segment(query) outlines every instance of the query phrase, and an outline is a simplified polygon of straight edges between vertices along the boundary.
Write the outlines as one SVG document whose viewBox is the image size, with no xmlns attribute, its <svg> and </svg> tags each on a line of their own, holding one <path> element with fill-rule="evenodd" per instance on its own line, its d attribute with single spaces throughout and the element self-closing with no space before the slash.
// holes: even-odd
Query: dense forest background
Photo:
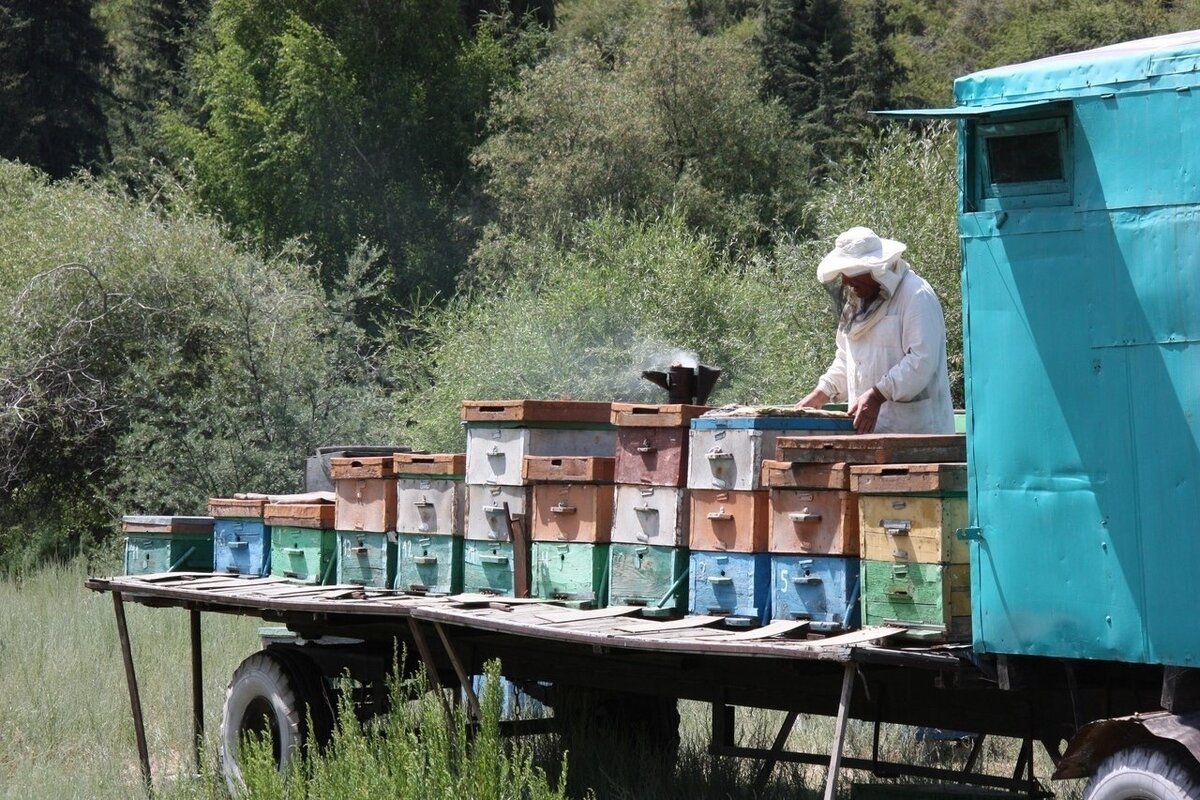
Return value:
<svg viewBox="0 0 1200 800">
<path fill-rule="evenodd" d="M 291 491 L 300 485 L 302 458 L 316 446 L 334 443 L 395 443 L 459 451 L 458 404 L 463 398 L 534 397 L 653 400 L 658 391 L 637 377 L 684 348 L 725 371 L 712 402 L 791 403 L 806 393 L 831 356 L 834 320 L 814 267 L 838 231 L 859 223 L 908 242 L 910 261 L 938 290 L 947 313 L 955 391 L 962 393 L 953 139 L 947 127 L 879 126 L 869 109 L 950 104 L 953 78 L 977 69 L 1199 26 L 1196 4 L 1160 0 L 56 0 L 0 0 L 0 569 L 14 570 L 102 547 L 122 513 L 203 513 L 206 498 L 242 490 Z"/>
</svg>

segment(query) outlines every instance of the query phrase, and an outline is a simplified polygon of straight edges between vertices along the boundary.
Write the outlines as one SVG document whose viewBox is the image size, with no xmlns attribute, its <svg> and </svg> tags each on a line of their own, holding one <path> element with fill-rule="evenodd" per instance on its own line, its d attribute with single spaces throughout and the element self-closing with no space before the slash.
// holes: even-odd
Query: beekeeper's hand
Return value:
<svg viewBox="0 0 1200 800">
<path fill-rule="evenodd" d="M 885 402 L 885 398 L 878 388 L 873 387 L 871 390 L 859 396 L 847 411 L 853 417 L 856 434 L 866 434 L 874 431 L 882 404 Z"/>
</svg>

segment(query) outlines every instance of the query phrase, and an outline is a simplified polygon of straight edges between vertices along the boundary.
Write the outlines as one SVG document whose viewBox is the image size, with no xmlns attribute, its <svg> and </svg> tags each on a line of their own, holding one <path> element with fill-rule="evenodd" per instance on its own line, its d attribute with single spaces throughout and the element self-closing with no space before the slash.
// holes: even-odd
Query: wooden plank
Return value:
<svg viewBox="0 0 1200 800">
<path fill-rule="evenodd" d="M 554 613 L 547 613 L 539 615 L 544 621 L 550 624 L 567 623 L 582 620 L 631 615 L 640 613 L 642 606 L 614 606 L 602 609 L 573 611 L 565 611 Z"/>
<path fill-rule="evenodd" d="M 750 641 L 784 635 L 799 630 L 806 629 L 810 624 L 806 621 L 776 621 L 759 628 L 730 634 L 727 638 L 732 641 Z"/>
<path fill-rule="evenodd" d="M 776 443 L 776 460 L 815 463 L 888 464 L 899 463 L 960 462 L 966 461 L 965 436 L 960 434 L 927 435 L 923 434 L 867 434 L 847 436 L 780 436 Z"/>
<path fill-rule="evenodd" d="M 437 454 L 396 453 L 393 458 L 395 472 L 399 475 L 440 476 L 464 476 L 466 471 L 466 453 Z"/>
<path fill-rule="evenodd" d="M 949 493 L 965 493 L 967 489 L 967 464 L 958 462 L 942 463 L 859 465 L 851 468 L 851 491 L 864 494 Z"/>
<path fill-rule="evenodd" d="M 808 646 L 819 647 L 846 646 L 878 641 L 905 632 L 905 628 L 886 626 L 878 626 L 880 627 L 864 628 L 860 630 L 808 642 Z"/>
<path fill-rule="evenodd" d="M 722 621 L 724 617 L 708 615 L 695 615 L 684 617 L 680 619 L 663 622 L 656 622 L 654 628 L 644 632 L 648 634 L 652 633 L 708 627 Z"/>
<path fill-rule="evenodd" d="M 850 486 L 850 465 L 844 462 L 826 463 L 813 463 L 771 460 L 764 460 L 762 467 L 762 484 L 769 488 L 835 489 L 840 490 L 848 490 Z"/>
<path fill-rule="evenodd" d="M 472 422 L 578 423 L 597 423 L 610 424 L 611 403 L 558 400 L 540 400 L 522 399 L 518 400 L 463 400 L 461 413 L 463 421 Z"/>
<path fill-rule="evenodd" d="M 588 482 L 609 483 L 613 481 L 616 459 L 612 457 L 560 456 L 525 456 L 522 465 L 522 478 L 529 482 L 544 482 L 567 483 Z"/>
<path fill-rule="evenodd" d="M 213 532 L 213 517 L 179 516 L 135 516 L 122 516 L 122 531 L 126 533 L 192 533 L 203 534 Z"/>
<path fill-rule="evenodd" d="M 688 427 L 691 420 L 711 410 L 711 406 L 682 404 L 658 404 L 612 403 L 611 423 L 617 426 L 640 427 Z"/>
</svg>

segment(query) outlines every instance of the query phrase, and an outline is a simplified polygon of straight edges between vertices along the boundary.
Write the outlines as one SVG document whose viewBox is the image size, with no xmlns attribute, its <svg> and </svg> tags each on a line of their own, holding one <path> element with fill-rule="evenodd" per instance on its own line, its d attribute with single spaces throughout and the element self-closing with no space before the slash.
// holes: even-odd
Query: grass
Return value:
<svg viewBox="0 0 1200 800">
<path fill-rule="evenodd" d="M 632 746 L 602 732 L 591 742 L 577 738 L 564 796 L 559 790 L 564 759 L 557 737 L 545 735 L 520 740 L 522 750 L 483 736 L 485 750 L 458 762 L 451 755 L 467 752 L 460 725 L 450 724 L 427 702 L 403 705 L 403 714 L 382 721 L 383 736 L 356 730 L 339 735 L 332 757 L 312 770 L 310 791 L 289 783 L 288 798 L 358 797 L 465 798 L 508 797 L 613 800 L 679 800 L 710 797 L 731 800 L 804 800 L 821 797 L 824 768 L 777 764 L 762 794 L 753 792 L 759 762 L 708 755 L 709 709 L 704 703 L 681 702 L 681 745 L 677 763 L 666 762 L 649 748 Z M 0 686 L 0 798 L 124 799 L 144 796 L 111 597 L 85 590 L 86 567 L 78 562 L 0 580 Z M 205 724 L 209 737 L 201 775 L 195 776 L 192 762 L 188 615 L 179 609 L 150 609 L 128 602 L 126 608 L 158 797 L 170 800 L 227 800 L 213 746 L 226 684 L 238 663 L 259 647 L 259 619 L 210 614 L 203 615 Z M 738 709 L 738 743 L 748 747 L 769 747 L 783 715 L 778 712 Z M 790 749 L 826 753 L 832 732 L 831 719 L 814 717 L 799 720 L 788 744 Z M 1016 758 L 1016 742 L 992 739 L 984 755 L 989 773 L 1007 774 Z M 886 727 L 882 757 L 891 760 L 918 752 L 909 729 Z M 847 754 L 867 758 L 871 748 L 871 726 L 853 721 L 848 731 Z M 955 768 L 965 761 L 965 749 L 926 747 L 925 757 Z M 282 786 L 261 772 L 253 797 L 284 797 Z M 851 783 L 871 780 L 869 773 L 845 771 L 838 796 L 849 799 Z M 429 771 L 408 795 L 394 791 L 406 775 Z M 1081 796 L 1077 783 L 1053 786 L 1061 799 Z M 1050 767 L 1043 753 L 1036 772 L 1048 776 Z M 419 740 L 410 735 L 415 720 L 425 733 Z"/>
</svg>

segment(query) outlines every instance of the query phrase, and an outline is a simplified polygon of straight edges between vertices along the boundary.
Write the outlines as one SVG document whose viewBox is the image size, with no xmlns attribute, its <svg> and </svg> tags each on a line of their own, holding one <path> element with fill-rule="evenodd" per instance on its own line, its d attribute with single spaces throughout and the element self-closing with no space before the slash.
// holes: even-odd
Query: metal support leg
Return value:
<svg viewBox="0 0 1200 800">
<path fill-rule="evenodd" d="M 201 623 L 200 611 L 191 608 L 190 616 L 193 724 L 193 739 L 195 763 L 198 773 L 201 767 L 202 752 L 204 732 L 204 718 Z"/>
<path fill-rule="evenodd" d="M 409 627 L 420 656 L 425 665 L 427 674 L 431 685 L 440 698 L 445 713 L 448 719 L 452 717 L 452 712 L 441 683 L 438 676 L 435 664 L 432 657 L 432 653 L 417 621 L 409 616 Z"/>
<path fill-rule="evenodd" d="M 835 800 L 850 703 L 856 670 L 855 664 L 851 662 L 846 664 L 844 672 L 838 714 L 836 720 L 834 736 L 825 788 L 824 800 Z"/>
<path fill-rule="evenodd" d="M 113 592 L 114 608 L 125 670 L 141 770 L 144 784 L 148 794 L 152 794 L 152 778 L 141 705 L 127 627 L 122 595 L 118 592 Z"/>
</svg>

